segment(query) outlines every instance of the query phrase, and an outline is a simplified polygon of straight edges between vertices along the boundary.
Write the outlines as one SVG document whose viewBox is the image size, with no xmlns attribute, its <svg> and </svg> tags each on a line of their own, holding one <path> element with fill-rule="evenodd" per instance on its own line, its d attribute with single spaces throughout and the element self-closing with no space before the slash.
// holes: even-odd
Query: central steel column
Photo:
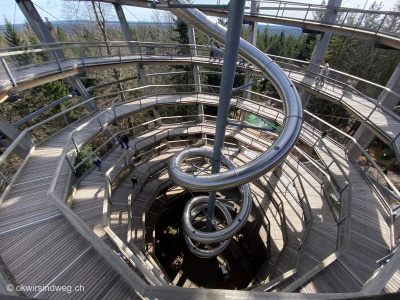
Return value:
<svg viewBox="0 0 400 300">
<path fill-rule="evenodd" d="M 212 173 L 219 173 L 221 165 L 222 151 L 228 118 L 230 102 L 231 99 L 237 60 L 241 33 L 243 21 L 245 4 L 245 0 L 235 0 L 229 2 L 228 19 L 228 25 L 226 38 L 224 60 L 221 79 L 220 97 L 219 101 L 214 145 Z M 214 218 L 214 210 L 216 198 L 216 192 L 210 192 L 207 210 L 208 219 L 207 219 L 205 231 L 207 232 L 211 231 L 212 225 L 212 221 Z"/>
</svg>

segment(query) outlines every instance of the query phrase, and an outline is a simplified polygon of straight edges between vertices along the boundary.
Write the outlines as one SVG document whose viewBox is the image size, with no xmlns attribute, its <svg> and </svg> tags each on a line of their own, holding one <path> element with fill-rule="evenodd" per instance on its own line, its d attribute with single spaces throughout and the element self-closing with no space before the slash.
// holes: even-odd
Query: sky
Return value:
<svg viewBox="0 0 400 300">
<path fill-rule="evenodd" d="M 62 7 L 62 0 L 33 0 L 33 3 L 37 5 L 37 9 L 42 18 L 48 17 L 49 21 L 63 21 L 65 18 Z M 18 6 L 13 0 L 0 0 L 0 8 L 1 19 L 0 24 L 3 24 L 4 15 L 12 23 L 16 24 L 23 23 L 24 17 Z M 132 7 L 124 8 L 126 17 L 128 21 L 152 21 L 152 10 L 148 9 Z M 365 4 L 367 9 L 373 2 L 373 0 L 342 0 L 342 7 L 347 7 L 351 8 L 356 7 L 363 8 Z M 384 10 L 389 10 L 394 7 L 397 0 L 384 0 Z M 321 4 L 322 0 L 298 0 L 300 1 L 291 0 L 291 2 L 314 4 Z M 207 1 L 203 0 L 195 0 L 194 3 L 216 3 L 216 0 L 211 0 Z M 220 3 L 227 3 L 228 1 L 221 0 Z"/>
</svg>

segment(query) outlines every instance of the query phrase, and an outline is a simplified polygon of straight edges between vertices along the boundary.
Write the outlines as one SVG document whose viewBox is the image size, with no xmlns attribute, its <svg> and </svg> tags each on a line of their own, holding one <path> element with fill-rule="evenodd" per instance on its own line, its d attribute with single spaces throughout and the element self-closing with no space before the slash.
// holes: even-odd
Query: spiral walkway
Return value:
<svg viewBox="0 0 400 300">
<path fill-rule="evenodd" d="M 400 202 L 392 184 L 365 151 L 362 158 L 353 159 L 347 147 L 354 139 L 306 111 L 302 117 L 294 84 L 342 105 L 386 142 L 394 141 L 400 131 L 400 118 L 356 90 L 346 91 L 347 85 L 328 79 L 323 89 L 315 87 L 312 79 L 299 68 L 287 68 L 282 71 L 272 61 L 247 43 L 241 42 L 240 55 L 254 64 L 245 70 L 255 74 L 268 74 L 283 98 L 278 107 L 285 107 L 286 111 L 266 104 L 261 94 L 260 103 L 234 96 L 230 100 L 230 108 L 255 115 L 286 127 L 280 135 L 268 134 L 231 125 L 227 126 L 223 151 L 226 168 L 230 170 L 212 179 L 176 171 L 184 164 L 186 153 L 207 156 L 215 141 L 216 117 L 204 115 L 160 117 L 123 131 L 130 134 L 129 150 L 122 150 L 116 142 L 113 124 L 124 118 L 156 107 L 199 104 L 219 106 L 217 94 L 199 92 L 155 94 L 100 108 L 97 104 L 102 97 L 92 98 L 24 130 L 0 158 L 0 166 L 11 162 L 13 149 L 28 133 L 33 135 L 36 128 L 61 122 L 67 113 L 91 103 L 93 111 L 42 140 L 34 137 L 34 146 L 24 161 L 19 164 L 0 200 L 0 254 L 13 286 L 44 287 L 39 290 L 23 290 L 19 295 L 35 298 L 54 299 L 205 299 L 234 298 L 257 299 L 343 299 L 396 292 L 400 291 L 398 233 L 393 212 Z M 250 203 L 258 210 L 261 224 L 258 234 L 269 253 L 269 259 L 261 263 L 258 271 L 245 290 L 183 288 L 173 285 L 154 253 L 153 230 L 165 207 L 190 189 L 206 192 L 223 189 L 224 185 L 230 187 L 241 185 L 243 214 L 240 209 L 238 216 L 247 219 Z M 102 57 L 68 57 L 61 61 L 50 60 L 40 65 L 27 65 L 0 69 L 0 84 L 3 94 L 86 71 L 143 64 L 190 64 L 217 66 L 205 57 L 188 54 L 182 55 L 172 46 L 155 47 L 154 53 L 125 53 L 126 43 L 116 42 L 114 54 Z M 239 225 L 227 233 L 231 223 L 242 222 L 239 217 L 233 219 L 226 205 L 219 206 L 227 226 L 213 233 L 218 239 L 211 240 L 199 230 L 188 231 L 197 213 L 205 207 L 204 196 L 193 198 L 184 215 L 187 224 L 186 233 L 191 239 L 205 244 L 219 242 L 234 236 Z M 90 168 L 77 182 L 73 174 L 91 155 L 77 163 L 77 154 L 93 139 L 104 135 L 106 140 L 95 152 L 112 145 L 102 159 L 102 169 Z M 222 42 L 225 32 L 198 12 L 190 10 L 176 14 L 183 19 L 192 16 L 200 28 Z M 7 66 L 14 57 L 30 51 L 1 53 Z M 76 290 L 67 293 L 45 288 L 53 286 L 68 286 Z M 133 190 L 129 180 L 134 173 L 140 181 Z M 325 138 L 320 136 L 327 127 L 335 133 Z M 203 250 L 191 249 L 197 254 L 209 255 Z M 305 148 L 312 149 L 314 157 L 304 152 Z M 205 47 L 190 45 L 208 53 Z M 56 44 L 53 50 L 63 48 L 63 44 Z M 175 189 L 174 183 L 179 183 L 182 187 Z M 81 50 L 82 44 L 74 47 Z"/>
</svg>

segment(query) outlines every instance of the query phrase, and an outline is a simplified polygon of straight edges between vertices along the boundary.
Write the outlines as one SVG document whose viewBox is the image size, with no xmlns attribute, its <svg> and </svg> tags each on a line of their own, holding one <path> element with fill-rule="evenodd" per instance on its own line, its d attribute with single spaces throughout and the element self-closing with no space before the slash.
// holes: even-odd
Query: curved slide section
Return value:
<svg viewBox="0 0 400 300">
<path fill-rule="evenodd" d="M 190 199 L 184 209 L 182 220 L 182 223 L 185 234 L 185 239 L 190 251 L 196 255 L 204 258 L 213 257 L 221 253 L 229 244 L 231 238 L 244 226 L 251 211 L 252 201 L 250 188 L 248 184 L 244 184 L 238 188 L 241 194 L 240 205 L 241 207 L 233 221 L 230 214 L 224 203 L 217 200 L 216 203 L 216 207 L 221 211 L 224 218 L 223 222 L 218 222 L 226 224 L 226 228 L 219 229 L 215 221 L 214 231 L 210 232 L 204 232 L 195 228 L 193 225 L 193 221 L 200 212 L 206 208 L 209 199 L 208 196 L 201 196 Z M 213 152 L 205 149 L 199 149 L 191 149 L 190 154 L 191 157 L 207 157 L 208 159 L 212 159 Z M 231 161 L 225 157 L 222 157 L 222 163 L 230 170 L 236 169 L 236 165 Z M 192 240 L 196 241 L 202 244 L 207 244 L 207 245 L 219 243 L 218 247 L 207 247 L 207 249 L 203 249 L 198 247 L 193 244 Z"/>
<path fill-rule="evenodd" d="M 239 54 L 251 63 L 259 68 L 275 87 L 283 101 L 286 118 L 283 130 L 278 138 L 275 142 L 266 152 L 250 163 L 236 169 L 221 173 L 204 176 L 197 176 L 183 172 L 179 167 L 185 158 L 189 155 L 190 150 L 186 150 L 180 153 L 173 158 L 169 168 L 170 178 L 177 184 L 187 189 L 204 192 L 221 190 L 238 186 L 247 183 L 256 179 L 275 167 L 284 159 L 295 144 L 301 131 L 302 119 L 302 108 L 299 95 L 293 84 L 280 68 L 263 53 L 255 47 L 247 42 L 241 39 L 239 47 Z M 183 9 L 171 9 L 172 12 L 188 24 L 203 32 L 219 42 L 224 43 L 227 33 L 227 29 L 195 9 Z M 188 3 L 182 0 L 181 3 Z"/>
</svg>

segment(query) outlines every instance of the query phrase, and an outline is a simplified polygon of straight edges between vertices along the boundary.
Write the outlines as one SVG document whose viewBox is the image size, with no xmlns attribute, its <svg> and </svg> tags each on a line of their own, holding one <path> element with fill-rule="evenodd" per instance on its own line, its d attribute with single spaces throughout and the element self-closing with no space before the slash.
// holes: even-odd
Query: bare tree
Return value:
<svg viewBox="0 0 400 300">
<path fill-rule="evenodd" d="M 107 22 L 116 18 L 113 6 L 108 3 L 103 3 L 94 1 L 88 2 L 78 2 L 69 0 L 64 2 L 64 10 L 69 20 L 74 20 L 74 23 L 81 19 L 89 21 L 89 25 L 92 26 L 92 33 L 94 33 L 94 36 L 99 35 L 98 40 L 100 41 L 104 41 L 107 54 L 110 56 L 112 55 L 112 48 L 109 43 L 109 39 L 107 27 Z M 118 81 L 121 79 L 120 71 L 113 67 L 113 72 L 115 80 Z M 118 82 L 118 87 L 120 91 L 124 91 L 122 84 Z M 125 101 L 124 94 L 121 93 L 121 101 Z M 100 34 L 96 34 L 97 31 Z M 85 24 L 81 26 L 85 26 Z"/>
</svg>

